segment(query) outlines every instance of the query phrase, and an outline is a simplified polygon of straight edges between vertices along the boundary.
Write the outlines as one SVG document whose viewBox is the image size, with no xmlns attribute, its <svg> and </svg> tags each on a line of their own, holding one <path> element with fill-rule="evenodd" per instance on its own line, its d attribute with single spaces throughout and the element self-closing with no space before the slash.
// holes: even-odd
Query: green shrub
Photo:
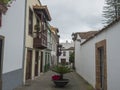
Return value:
<svg viewBox="0 0 120 90">
<path fill-rule="evenodd" d="M 60 74 L 61 78 L 62 80 L 63 78 L 63 74 L 69 73 L 72 72 L 71 68 L 68 67 L 64 65 L 58 65 L 54 67 L 53 66 L 52 71 L 53 71 L 59 74 Z"/>
<path fill-rule="evenodd" d="M 0 3 L 6 4 L 10 1 L 12 0 L 0 0 Z"/>
</svg>

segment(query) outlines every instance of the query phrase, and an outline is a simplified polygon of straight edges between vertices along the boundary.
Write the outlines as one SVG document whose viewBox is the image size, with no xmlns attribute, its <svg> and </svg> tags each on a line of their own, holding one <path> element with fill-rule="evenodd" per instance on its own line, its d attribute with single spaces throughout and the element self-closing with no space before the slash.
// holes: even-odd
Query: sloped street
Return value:
<svg viewBox="0 0 120 90">
<path fill-rule="evenodd" d="M 69 73 L 64 75 L 64 77 L 70 79 L 69 85 L 68 83 L 64 88 L 60 88 L 56 87 L 52 81 L 51 80 L 51 76 L 55 74 L 57 74 L 51 71 L 49 71 L 43 74 L 39 77 L 34 80 L 30 81 L 28 81 L 26 85 L 21 87 L 19 87 L 16 89 L 14 90 L 93 90 L 91 86 L 77 74 L 74 72 Z"/>
</svg>

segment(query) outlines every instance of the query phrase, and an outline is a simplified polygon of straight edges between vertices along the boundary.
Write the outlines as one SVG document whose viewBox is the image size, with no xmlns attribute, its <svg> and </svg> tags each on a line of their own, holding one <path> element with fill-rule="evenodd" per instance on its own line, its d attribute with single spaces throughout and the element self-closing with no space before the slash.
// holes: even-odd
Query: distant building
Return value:
<svg viewBox="0 0 120 90">
<path fill-rule="evenodd" d="M 66 43 L 60 43 L 61 46 L 62 44 L 61 55 L 59 57 L 59 63 L 65 64 L 69 63 L 70 52 L 71 54 L 74 50 L 74 43 L 73 42 L 69 43 L 67 40 Z"/>
<path fill-rule="evenodd" d="M 51 58 L 51 66 L 57 65 L 57 57 L 58 59 L 57 54 L 57 47 L 59 43 L 59 34 L 58 36 L 59 31 L 58 28 L 51 26 L 51 33 L 52 31 L 51 35 L 52 41 L 52 45 Z"/>
</svg>

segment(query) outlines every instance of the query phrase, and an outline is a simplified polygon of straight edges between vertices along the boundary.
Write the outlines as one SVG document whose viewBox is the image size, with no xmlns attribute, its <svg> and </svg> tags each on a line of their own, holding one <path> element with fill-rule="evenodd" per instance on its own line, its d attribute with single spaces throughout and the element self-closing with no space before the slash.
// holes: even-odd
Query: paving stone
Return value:
<svg viewBox="0 0 120 90">
<path fill-rule="evenodd" d="M 64 75 L 64 77 L 69 79 L 71 81 L 63 88 L 59 88 L 55 86 L 51 79 L 51 76 L 55 74 L 57 74 L 51 71 L 49 71 L 43 74 L 39 77 L 34 80 L 28 81 L 26 85 L 16 88 L 15 90 L 94 90 L 88 83 L 75 72 L 72 72 Z"/>
</svg>

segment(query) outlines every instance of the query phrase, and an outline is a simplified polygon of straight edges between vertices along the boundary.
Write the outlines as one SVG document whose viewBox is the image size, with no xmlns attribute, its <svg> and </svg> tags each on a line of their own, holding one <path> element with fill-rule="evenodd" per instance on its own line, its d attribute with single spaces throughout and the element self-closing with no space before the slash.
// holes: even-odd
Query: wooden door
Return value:
<svg viewBox="0 0 120 90">
<path fill-rule="evenodd" d="M 43 52 L 41 52 L 41 56 L 40 67 L 40 72 L 43 72 Z"/>
<path fill-rule="evenodd" d="M 65 64 L 64 65 L 66 64 L 66 59 L 61 59 L 61 64 Z"/>
<path fill-rule="evenodd" d="M 96 44 L 96 90 L 107 90 L 107 63 L 106 48 L 106 40 L 103 40 L 97 43 Z"/>
<path fill-rule="evenodd" d="M 35 76 L 38 76 L 38 66 L 39 56 L 39 52 L 37 50 L 35 53 Z"/>
<path fill-rule="evenodd" d="M 31 79 L 32 67 L 32 50 L 28 50 L 27 52 L 27 56 L 26 69 L 26 80 Z"/>
<path fill-rule="evenodd" d="M 105 48 L 101 47 L 99 48 L 98 49 L 99 55 L 99 59 L 100 71 L 100 86 L 101 90 L 105 90 L 104 87 L 104 49 Z"/>
</svg>

